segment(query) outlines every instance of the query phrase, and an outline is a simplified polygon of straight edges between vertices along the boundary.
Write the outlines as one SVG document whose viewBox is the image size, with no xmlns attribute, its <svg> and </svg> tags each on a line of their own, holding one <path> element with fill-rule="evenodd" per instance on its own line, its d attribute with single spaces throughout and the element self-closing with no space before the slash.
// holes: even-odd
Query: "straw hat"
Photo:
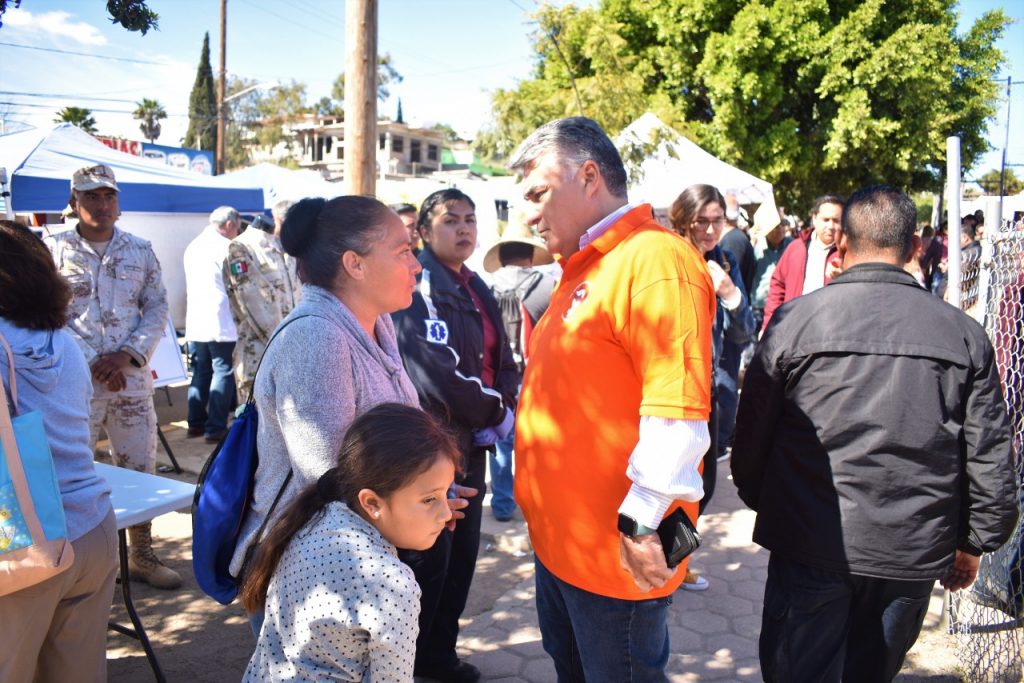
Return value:
<svg viewBox="0 0 1024 683">
<path fill-rule="evenodd" d="M 752 236 L 763 236 L 769 233 L 781 223 L 781 218 L 774 199 L 774 195 L 769 195 L 766 200 L 762 202 L 754 214 L 751 232 Z"/>
<path fill-rule="evenodd" d="M 533 246 L 533 256 L 532 265 L 542 265 L 552 263 L 554 259 L 542 239 L 534 235 L 529 227 L 521 223 L 509 224 L 502 235 L 487 251 L 483 260 L 483 265 L 486 272 L 493 273 L 502 267 L 499 256 L 500 245 L 506 243 L 519 243 Z"/>
</svg>

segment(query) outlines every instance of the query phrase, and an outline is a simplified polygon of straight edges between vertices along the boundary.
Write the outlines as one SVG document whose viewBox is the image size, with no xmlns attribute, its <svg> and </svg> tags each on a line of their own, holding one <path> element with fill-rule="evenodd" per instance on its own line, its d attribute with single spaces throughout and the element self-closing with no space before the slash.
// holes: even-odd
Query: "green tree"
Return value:
<svg viewBox="0 0 1024 683">
<path fill-rule="evenodd" d="M 167 118 L 167 113 L 161 104 L 156 100 L 144 98 L 141 102 L 137 103 L 137 107 L 133 113 L 133 118 L 140 121 L 140 129 L 144 136 L 152 143 L 161 135 L 161 127 L 160 120 Z"/>
<path fill-rule="evenodd" d="M 289 84 L 282 84 L 274 87 L 255 89 L 228 102 L 228 121 L 225 150 L 226 156 L 226 167 L 235 167 L 246 164 L 250 156 L 250 150 L 257 147 L 272 148 L 281 142 L 292 143 L 287 131 L 287 126 L 318 110 L 322 101 L 311 107 L 306 106 L 306 84 L 294 80 Z M 230 76 L 227 86 L 227 97 L 257 85 L 256 81 Z"/>
<path fill-rule="evenodd" d="M 90 109 L 71 106 L 67 106 L 60 110 L 54 120 L 55 124 L 63 122 L 70 123 L 88 133 L 93 134 L 97 133 L 96 123 Z"/>
<path fill-rule="evenodd" d="M 999 191 L 1001 174 L 999 170 L 995 169 L 982 174 L 976 181 L 986 195 L 998 195 Z M 1007 168 L 1005 172 L 1003 191 L 1005 196 L 1014 195 L 1024 192 L 1024 182 L 1016 176 L 1012 169 Z"/>
<path fill-rule="evenodd" d="M 437 123 L 432 128 L 436 131 L 441 132 L 444 136 L 444 141 L 450 143 L 457 142 L 461 142 L 462 139 L 457 132 L 451 125 L 443 123 Z"/>
<path fill-rule="evenodd" d="M 214 89 L 214 79 L 210 60 L 209 37 L 208 31 L 204 37 L 197 73 L 190 95 L 189 108 L 189 125 L 183 142 L 183 146 L 206 150 L 216 150 L 216 137 L 217 107 Z"/>
<path fill-rule="evenodd" d="M 496 157 L 511 151 L 533 127 L 551 118 L 577 113 L 574 80 L 584 114 L 597 120 L 613 135 L 648 109 L 717 156 L 774 183 L 780 204 L 803 207 L 813 196 L 826 192 L 847 193 L 862 185 L 883 180 L 914 191 L 940 188 L 947 135 L 960 135 L 964 166 L 971 167 L 987 149 L 984 127 L 995 111 L 998 84 L 992 81 L 1004 57 L 994 45 L 1009 21 L 1001 10 L 988 11 L 961 35 L 957 35 L 955 0 L 648 0 L 604 0 L 598 9 L 544 8 L 535 13 L 539 28 L 532 38 L 537 57 L 533 77 L 493 95 L 494 124 L 477 138 L 480 152 Z"/>
<path fill-rule="evenodd" d="M 158 23 L 159 15 L 148 8 L 145 0 L 107 0 L 106 4 L 112 23 L 119 23 L 129 31 L 138 31 L 145 35 L 150 29 L 158 29 Z M 0 27 L 2 27 L 2 17 L 10 5 L 16 8 L 20 7 L 21 0 L 0 0 Z"/>
<path fill-rule="evenodd" d="M 384 102 L 390 95 L 390 86 L 403 81 L 402 75 L 394 68 L 390 54 L 378 55 L 377 90 L 378 102 Z M 344 102 L 345 76 L 344 72 L 337 76 L 332 85 L 331 93 L 329 98 L 325 97 L 320 100 L 317 107 L 319 114 L 321 109 L 325 110 L 323 114 L 344 117 Z"/>
</svg>

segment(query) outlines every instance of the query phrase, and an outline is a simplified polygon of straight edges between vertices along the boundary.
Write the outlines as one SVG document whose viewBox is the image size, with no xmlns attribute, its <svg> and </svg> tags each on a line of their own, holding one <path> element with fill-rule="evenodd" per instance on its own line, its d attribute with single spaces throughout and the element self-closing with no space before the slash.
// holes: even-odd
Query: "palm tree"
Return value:
<svg viewBox="0 0 1024 683">
<path fill-rule="evenodd" d="M 137 104 L 137 108 L 133 113 L 134 118 L 141 121 L 140 125 L 140 129 L 145 137 L 152 143 L 158 138 L 161 132 L 161 127 L 160 120 L 167 118 L 166 110 L 161 106 L 158 101 L 145 98 Z"/>
<path fill-rule="evenodd" d="M 97 133 L 96 123 L 89 109 L 71 106 L 67 106 L 58 112 L 54 122 L 59 123 L 63 122 L 70 123 L 88 133 L 93 134 Z"/>
</svg>

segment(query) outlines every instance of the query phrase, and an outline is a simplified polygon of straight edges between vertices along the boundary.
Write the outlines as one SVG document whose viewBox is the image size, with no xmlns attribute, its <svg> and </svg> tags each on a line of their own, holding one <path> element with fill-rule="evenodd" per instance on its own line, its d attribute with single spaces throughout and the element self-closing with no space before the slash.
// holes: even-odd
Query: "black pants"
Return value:
<svg viewBox="0 0 1024 683">
<path fill-rule="evenodd" d="M 433 547 L 426 551 L 400 551 L 399 557 L 413 569 L 422 592 L 419 622 L 420 632 L 417 638 L 415 672 L 424 674 L 450 671 L 458 662 L 455 648 L 459 630 L 459 620 L 465 607 L 473 576 L 479 548 L 483 498 L 485 494 L 486 449 L 472 448 L 464 457 L 465 474 L 460 484 L 478 489 L 478 495 L 469 499 L 469 506 L 463 510 L 465 518 L 459 519 L 454 532 L 443 531 Z"/>
<path fill-rule="evenodd" d="M 904 581 L 869 577 L 825 570 L 788 559 L 771 553 L 765 592 L 759 652 L 764 681 L 781 683 L 812 681 L 826 683 L 876 681 L 891 681 L 901 668 L 906 654 L 919 636 L 935 580 Z"/>
<path fill-rule="evenodd" d="M 699 504 L 698 514 L 702 515 L 712 499 L 716 487 L 717 477 L 718 437 L 718 410 L 716 396 L 712 391 L 711 409 L 708 424 L 710 439 L 710 445 L 703 458 L 702 479 L 704 494 Z"/>
</svg>

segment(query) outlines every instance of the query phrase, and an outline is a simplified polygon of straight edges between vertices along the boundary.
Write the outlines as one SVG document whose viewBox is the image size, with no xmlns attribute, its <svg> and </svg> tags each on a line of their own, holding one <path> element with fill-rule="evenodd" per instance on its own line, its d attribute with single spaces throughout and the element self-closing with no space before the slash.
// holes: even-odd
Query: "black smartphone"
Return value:
<svg viewBox="0 0 1024 683">
<path fill-rule="evenodd" d="M 677 508 L 674 512 L 664 518 L 658 527 L 657 532 L 661 541 L 668 567 L 673 568 L 698 548 L 701 542 L 700 535 L 682 508 Z"/>
</svg>

